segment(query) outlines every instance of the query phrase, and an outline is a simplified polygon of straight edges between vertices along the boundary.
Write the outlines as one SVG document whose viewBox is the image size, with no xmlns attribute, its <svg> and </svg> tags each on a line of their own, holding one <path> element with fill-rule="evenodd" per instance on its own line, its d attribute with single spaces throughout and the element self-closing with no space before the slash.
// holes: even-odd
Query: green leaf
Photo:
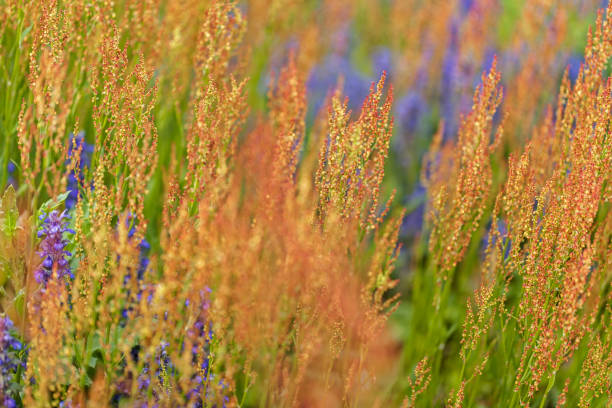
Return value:
<svg viewBox="0 0 612 408">
<path fill-rule="evenodd" d="M 0 288 L 4 286 L 6 282 L 10 279 L 11 273 L 10 263 L 1 257 L 0 258 Z"/>
<path fill-rule="evenodd" d="M 25 38 L 31 30 L 33 26 L 34 25 L 29 25 L 31 26 L 26 27 L 21 34 L 19 41 L 19 46 L 21 49 L 21 44 Z"/>
<path fill-rule="evenodd" d="M 98 358 L 94 356 L 90 356 L 88 363 L 87 363 L 89 367 L 94 368 L 95 368 L 96 364 L 98 360 Z"/>
<path fill-rule="evenodd" d="M 101 347 L 99 335 L 96 333 L 91 333 L 88 335 L 87 342 L 87 349 L 86 351 L 88 356 L 92 356 L 95 351 L 101 350 Z"/>
<path fill-rule="evenodd" d="M 13 301 L 15 309 L 21 318 L 25 316 L 25 304 L 26 306 L 25 297 L 25 292 L 23 288 L 19 290 Z"/>
<path fill-rule="evenodd" d="M 16 194 L 12 185 L 9 185 L 4 194 L 0 203 L 0 228 L 5 235 L 10 238 L 14 236 L 19 216 L 16 200 Z"/>
<path fill-rule="evenodd" d="M 70 191 L 67 191 L 61 194 L 57 197 L 55 207 L 59 206 L 62 203 L 67 199 L 70 193 Z"/>
<path fill-rule="evenodd" d="M 39 226 L 41 222 L 40 220 L 40 216 L 45 215 L 45 216 L 51 211 L 61 206 L 65 201 L 68 197 L 71 191 L 67 191 L 59 195 L 58 195 L 56 199 L 50 199 L 43 203 L 40 207 L 37 214 L 39 218 L 37 222 Z"/>
</svg>

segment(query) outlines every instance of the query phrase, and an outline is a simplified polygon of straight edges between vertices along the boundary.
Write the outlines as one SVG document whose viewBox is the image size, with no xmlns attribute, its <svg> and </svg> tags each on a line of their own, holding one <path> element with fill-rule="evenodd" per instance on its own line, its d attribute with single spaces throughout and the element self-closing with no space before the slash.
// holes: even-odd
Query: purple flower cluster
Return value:
<svg viewBox="0 0 612 408">
<path fill-rule="evenodd" d="M 405 197 L 404 205 L 407 209 L 407 213 L 403 219 L 400 232 L 403 237 L 410 238 L 414 238 L 421 232 L 425 215 L 426 189 L 421 183 L 418 183 L 411 194 Z"/>
<path fill-rule="evenodd" d="M 23 344 L 15 335 L 15 329 L 11 320 L 7 317 L 0 317 L 0 401 L 3 407 L 13 408 L 17 406 L 17 400 L 20 389 L 19 379 L 19 375 L 25 371 L 25 353 Z"/>
<path fill-rule="evenodd" d="M 469 109 L 469 102 L 466 95 L 461 93 L 460 89 L 465 81 L 471 80 L 471 75 L 463 69 L 460 63 L 459 28 L 459 19 L 454 19 L 449 27 L 450 31 L 449 43 L 444 58 L 442 69 L 442 75 L 440 87 L 440 96 L 441 114 L 445 122 L 444 133 L 444 140 L 450 140 L 456 133 L 459 126 L 459 113 L 466 113 Z"/>
<path fill-rule="evenodd" d="M 144 237 L 140 242 L 138 247 L 140 251 L 139 256 L 139 263 L 136 275 L 138 281 L 141 285 L 137 295 L 137 300 L 140 301 L 143 291 L 149 292 L 148 298 L 150 299 L 152 296 L 151 290 L 146 290 L 146 285 L 143 287 L 141 283 L 150 262 L 148 255 L 150 248 L 150 244 Z M 122 325 L 128 317 L 129 312 L 133 309 L 131 305 L 122 310 Z M 128 239 L 131 240 L 136 232 L 136 226 L 134 225 L 128 230 Z M 130 280 L 132 275 L 131 268 L 128 268 L 128 272 L 124 278 L 124 285 L 127 285 Z M 127 227 L 129 227 L 133 217 L 132 215 L 128 215 L 125 222 Z"/>
<path fill-rule="evenodd" d="M 192 327 L 187 331 L 187 336 L 193 340 L 192 353 L 192 364 L 199 365 L 200 374 L 197 374 L 192 380 L 192 384 L 193 388 L 187 394 L 188 397 L 195 396 L 194 408 L 202 408 L 205 401 L 209 401 L 214 397 L 211 393 L 208 384 L 214 380 L 214 374 L 210 373 L 209 368 L 209 357 L 210 343 L 213 338 L 212 324 L 207 317 L 210 306 L 210 295 L 212 291 L 208 286 L 204 290 L 200 290 L 199 295 L 198 309 L 199 315 Z M 224 395 L 222 407 L 225 407 L 229 401 L 228 397 Z M 222 379 L 219 383 L 222 389 L 226 389 L 226 385 Z M 189 306 L 188 299 L 185 306 Z"/>
<path fill-rule="evenodd" d="M 578 77 L 581 67 L 584 63 L 584 58 L 580 55 L 576 54 L 572 54 L 567 58 L 567 62 L 568 76 L 572 83 L 575 83 Z"/>
<path fill-rule="evenodd" d="M 42 258 L 42 263 L 35 272 L 35 280 L 45 286 L 55 270 L 59 278 L 67 276 L 74 279 L 74 276 L 70 269 L 69 263 L 65 256 L 71 256 L 71 253 L 65 249 L 68 242 L 64 237 L 64 233 L 74 234 L 75 233 L 72 229 L 68 228 L 68 221 L 69 217 L 66 211 L 60 213 L 56 210 L 52 210 L 48 215 L 43 214 L 39 217 L 43 224 L 38 232 L 38 237 L 42 239 L 38 255 Z"/>
<path fill-rule="evenodd" d="M 150 244 L 144 237 L 139 244 L 140 253 L 139 258 L 139 267 L 137 272 L 137 276 L 138 280 L 142 280 L 144 276 L 144 272 L 145 272 L 150 262 L 148 257 L 148 253 L 150 249 Z M 132 239 L 136 231 L 135 225 L 128 232 L 128 238 Z"/>
<path fill-rule="evenodd" d="M 209 306 L 209 297 L 211 290 L 207 287 L 199 292 L 199 297 L 195 311 L 198 315 L 196 320 L 187 332 L 187 337 L 192 340 L 191 358 L 193 366 L 198 366 L 198 373 L 192 376 L 190 388 L 184 395 L 193 402 L 189 407 L 198 408 L 209 406 L 210 401 L 218 399 L 210 385 L 215 379 L 209 368 L 209 361 L 210 347 L 213 336 L 212 326 L 207 317 Z M 180 375 L 170 357 L 168 351 L 169 343 L 162 340 L 154 358 L 157 369 L 152 372 L 150 363 L 145 363 L 142 370 L 137 379 L 138 383 L 138 390 L 141 395 L 152 394 L 155 400 L 159 398 L 158 389 L 150 389 L 154 379 L 163 383 L 165 376 L 173 376 Z M 129 396 L 129 390 L 120 387 L 112 399 L 112 404 L 117 406 L 122 398 Z M 141 345 L 135 345 L 131 351 L 131 357 L 136 363 L 141 357 Z M 221 395 L 222 407 L 226 407 L 229 402 L 228 395 Z M 222 391 L 228 389 L 227 384 L 222 380 L 217 382 Z M 140 407 L 156 407 L 157 404 L 150 405 L 145 402 Z M 192 303 L 187 299 L 184 306 L 189 307 Z"/>
<path fill-rule="evenodd" d="M 94 149 L 94 145 L 86 142 L 83 130 L 75 136 L 71 133 L 68 150 L 68 157 L 71 158 L 76 153 L 80 153 L 79 171 L 78 178 L 74 171 L 71 171 L 68 177 L 68 186 L 67 186 L 69 193 L 65 203 L 67 209 L 71 209 L 74 208 L 78 200 L 79 194 L 78 190 L 79 188 L 79 184 L 83 182 L 83 170 L 90 165 L 92 156 Z"/>
<path fill-rule="evenodd" d="M 398 123 L 401 130 L 405 133 L 411 135 L 418 131 L 425 116 L 428 110 L 427 102 L 420 89 L 416 89 L 410 91 L 397 101 L 395 114 L 398 119 Z"/>
<path fill-rule="evenodd" d="M 9 162 L 7 166 L 7 170 L 8 176 L 7 181 L 7 185 L 11 185 L 15 188 L 17 188 L 17 182 L 14 176 L 14 171 L 15 173 L 16 168 L 15 164 L 13 162 Z"/>
<path fill-rule="evenodd" d="M 307 80 L 308 100 L 311 101 L 311 114 L 316 114 L 322 108 L 328 94 L 336 88 L 339 78 L 343 77 L 343 94 L 348 98 L 349 108 L 354 112 L 358 112 L 359 108 L 368 94 L 371 83 L 370 78 L 358 71 L 351 62 L 348 55 L 340 55 L 334 54 L 329 56 L 320 64 L 314 67 Z"/>
<path fill-rule="evenodd" d="M 486 231 L 483 236 L 481 241 L 480 248 L 480 253 L 483 259 L 486 254 L 486 251 L 489 246 L 495 245 L 497 240 L 497 236 L 491 234 L 495 228 L 491 219 L 487 224 Z M 501 244 L 505 249 L 504 256 L 504 260 L 509 256 L 511 247 L 511 242 L 508 237 L 508 226 L 505 221 L 500 219 L 501 220 L 497 220 L 497 233 L 501 239 Z"/>
</svg>

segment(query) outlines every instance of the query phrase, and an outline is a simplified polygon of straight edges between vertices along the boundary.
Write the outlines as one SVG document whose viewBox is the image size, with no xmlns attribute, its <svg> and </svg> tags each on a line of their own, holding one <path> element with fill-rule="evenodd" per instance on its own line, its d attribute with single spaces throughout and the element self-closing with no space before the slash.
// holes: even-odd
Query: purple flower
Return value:
<svg viewBox="0 0 612 408">
<path fill-rule="evenodd" d="M 445 122 L 444 133 L 444 141 L 450 140 L 457 134 L 460 124 L 460 116 L 469 113 L 472 103 L 473 88 L 480 83 L 481 78 L 480 73 L 484 71 L 486 67 L 491 67 L 495 54 L 495 50 L 491 49 L 484 56 L 484 60 L 475 60 L 461 48 L 460 27 L 463 16 L 458 16 L 451 20 L 448 48 L 443 61 L 440 93 L 441 115 Z"/>
<path fill-rule="evenodd" d="M 504 259 L 506 259 L 509 255 L 511 247 L 511 243 L 508 237 L 508 226 L 504 220 L 497 220 L 497 233 L 501 239 L 500 245 L 505 248 Z M 481 243 L 481 247 L 480 251 L 482 256 L 484 257 L 486 249 L 490 246 L 496 245 L 497 235 L 492 235 L 494 228 L 492 221 L 488 221 L 486 232 L 482 238 Z"/>
<path fill-rule="evenodd" d="M 567 62 L 568 76 L 572 83 L 575 83 L 578 77 L 581 68 L 584 63 L 584 59 L 581 55 L 573 54 L 568 58 Z"/>
<path fill-rule="evenodd" d="M 44 221 L 38 233 L 38 237 L 42 239 L 38 254 L 42 260 L 41 264 L 35 272 L 35 280 L 45 286 L 55 270 L 59 278 L 67 276 L 74 279 L 74 276 L 70 269 L 69 263 L 66 257 L 72 254 L 65 249 L 68 242 L 64 237 L 64 233 L 74 234 L 75 232 L 67 226 L 69 217 L 65 210 L 60 214 L 57 210 L 53 210 L 46 216 L 41 214 L 40 219 Z"/>
<path fill-rule="evenodd" d="M 421 232 L 425 215 L 426 188 L 420 183 L 418 183 L 414 190 L 405 200 L 405 205 L 407 209 L 407 213 L 403 219 L 400 232 L 402 236 L 412 238 L 416 236 Z"/>
<path fill-rule="evenodd" d="M 442 69 L 441 87 L 440 91 L 441 97 L 441 108 L 442 116 L 445 121 L 444 138 L 447 140 L 454 135 L 456 130 L 455 115 L 455 91 L 458 74 L 459 53 L 458 22 L 453 20 L 450 27 L 450 37 L 447 52 L 444 58 Z"/>
<path fill-rule="evenodd" d="M 373 75 L 379 78 L 383 71 L 387 73 L 390 78 L 393 68 L 392 53 L 389 49 L 385 47 L 381 47 L 374 52 L 372 58 L 372 62 L 374 70 Z"/>
<path fill-rule="evenodd" d="M 71 171 L 68 177 L 68 188 L 69 194 L 65 204 L 67 209 L 72 209 L 76 204 L 79 194 L 78 192 L 79 184 L 83 182 L 83 176 L 82 171 L 91 164 L 91 157 L 94 150 L 94 145 L 86 142 L 83 130 L 75 136 L 71 134 L 69 139 L 68 154 L 69 159 L 80 150 L 80 159 L 79 166 L 80 170 L 78 180 L 74 171 Z M 67 159 L 66 164 L 70 163 Z"/>
<path fill-rule="evenodd" d="M 473 8 L 474 0 L 461 0 L 461 5 L 463 13 L 467 13 L 471 10 L 472 6 Z"/>
<path fill-rule="evenodd" d="M 20 389 L 20 377 L 25 371 L 25 348 L 21 341 L 16 337 L 16 331 L 12 322 L 9 317 L 0 317 L 0 399 L 5 407 L 17 407 L 16 399 Z"/>
<path fill-rule="evenodd" d="M 151 291 L 147 290 L 146 286 L 142 282 L 145 273 L 149 265 L 150 261 L 148 255 L 150 248 L 149 242 L 144 237 L 139 244 L 140 253 L 139 254 L 139 264 L 136 273 L 136 277 L 140 287 L 137 294 L 137 300 L 140 302 L 143 291 L 146 290 L 149 292 L 149 300 L 152 295 Z M 134 218 L 132 214 L 128 214 L 125 220 L 125 226 L 129 228 L 128 233 L 128 240 L 131 240 L 136 232 L 136 226 L 134 225 L 130 226 Z M 125 324 L 125 320 L 129 318 L 129 312 L 134 309 L 132 306 L 128 306 L 122 310 L 122 324 Z M 132 277 L 132 269 L 131 267 L 127 269 L 128 273 L 124 276 L 124 285 L 127 285 Z M 131 291 L 128 288 L 128 297 Z"/>
<path fill-rule="evenodd" d="M 428 109 L 426 99 L 417 91 L 410 91 L 398 101 L 396 107 L 396 116 L 398 119 L 399 124 L 401 128 L 405 133 L 412 134 L 419 130 L 423 118 L 427 112 Z"/>
<path fill-rule="evenodd" d="M 8 396 L 4 396 L 3 399 L 3 406 L 7 407 L 8 408 L 13 408 L 17 407 L 17 405 L 16 401 L 12 398 Z"/>
<path fill-rule="evenodd" d="M 334 54 L 329 56 L 319 65 L 313 68 L 306 84 L 308 95 L 308 100 L 312 102 L 311 114 L 316 114 L 322 108 L 326 98 L 329 93 L 334 91 L 338 83 L 340 77 L 344 79 L 343 92 L 348 99 L 349 107 L 353 112 L 357 112 L 359 108 L 369 93 L 371 83 L 371 79 L 357 71 L 348 58 L 348 56 L 343 56 Z"/>
<path fill-rule="evenodd" d="M 209 369 L 209 357 L 211 342 L 213 338 L 212 324 L 208 318 L 208 310 L 210 306 L 210 288 L 206 287 L 200 290 L 196 299 L 185 300 L 185 307 L 192 309 L 196 316 L 195 321 L 187 330 L 187 336 L 191 341 L 191 362 L 194 367 L 198 367 L 197 373 L 192 376 L 188 389 L 185 389 L 185 396 L 193 402 L 189 407 L 198 408 L 209 405 L 212 401 L 221 399 L 223 408 L 229 403 L 229 398 L 226 394 L 229 390 L 223 380 L 217 382 L 221 389 L 222 395 L 215 395 L 215 390 L 208 386 L 216 379 Z M 165 374 L 171 377 L 181 375 L 169 355 L 168 351 L 169 343 L 162 340 L 154 356 L 156 370 L 152 371 L 150 363 L 146 362 L 137 380 L 139 393 L 143 396 L 150 392 L 155 399 L 160 398 L 158 389 L 151 389 L 152 384 L 164 381 Z M 141 357 L 141 347 L 137 345 L 131 349 L 131 358 L 137 363 Z M 124 397 L 130 396 L 126 393 L 118 393 L 113 398 L 117 401 Z M 182 351 L 185 346 L 184 341 L 180 346 Z M 152 358 L 153 356 L 144 356 L 144 358 Z"/>
<path fill-rule="evenodd" d="M 16 167 L 14 163 L 9 161 L 7 165 L 7 170 L 8 176 L 7 181 L 7 185 L 11 185 L 15 188 L 17 188 L 17 182 L 14 176 L 14 173 L 16 169 Z"/>
</svg>

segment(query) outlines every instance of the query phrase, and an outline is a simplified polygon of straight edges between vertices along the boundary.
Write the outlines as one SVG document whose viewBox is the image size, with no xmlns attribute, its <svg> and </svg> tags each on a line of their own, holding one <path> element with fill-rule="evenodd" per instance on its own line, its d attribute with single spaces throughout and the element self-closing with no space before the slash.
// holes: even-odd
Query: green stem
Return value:
<svg viewBox="0 0 612 408">
<path fill-rule="evenodd" d="M 545 406 L 545 401 L 546 403 L 548 393 L 549 393 L 553 386 L 555 382 L 556 377 L 556 373 L 555 373 L 550 377 L 549 382 L 543 396 L 540 404 L 539 407 L 542 408 Z"/>
<path fill-rule="evenodd" d="M 519 393 L 519 390 L 515 390 L 517 391 L 513 391 L 513 395 L 511 401 L 509 405 L 509 407 L 514 407 Z"/>
</svg>

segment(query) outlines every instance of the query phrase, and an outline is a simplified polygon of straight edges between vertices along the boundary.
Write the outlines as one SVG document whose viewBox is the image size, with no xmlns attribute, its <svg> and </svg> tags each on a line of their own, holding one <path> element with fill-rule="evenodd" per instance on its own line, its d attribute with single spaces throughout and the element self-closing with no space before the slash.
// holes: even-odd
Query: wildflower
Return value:
<svg viewBox="0 0 612 408">
<path fill-rule="evenodd" d="M 468 13 L 472 8 L 474 5 L 474 0 L 461 0 L 460 5 L 461 3 L 462 10 L 464 13 Z"/>
<path fill-rule="evenodd" d="M 145 285 L 143 287 L 142 282 L 150 261 L 148 255 L 150 248 L 149 242 L 144 237 L 138 245 L 139 251 L 139 261 L 136 276 L 139 285 L 136 300 L 140 301 Z M 128 268 L 128 272 L 124 278 L 124 285 L 128 285 L 132 277 L 132 268 Z M 127 237 L 131 241 L 136 233 L 136 226 L 132 225 L 132 226 L 128 231 Z M 130 311 L 134 308 L 130 306 L 122 310 L 122 319 L 127 319 Z M 129 213 L 125 220 L 125 225 L 127 228 L 134 217 Z M 128 298 L 130 294 L 130 290 L 128 288 Z M 121 258 L 118 254 L 118 262 Z M 125 325 L 125 320 L 121 323 Z M 150 294 L 149 297 L 153 295 Z"/>
<path fill-rule="evenodd" d="M 494 54 L 489 52 L 482 61 L 480 56 L 467 56 L 468 50 L 464 48 L 465 34 L 462 33 L 462 26 L 471 22 L 466 20 L 467 15 L 458 15 L 450 20 L 448 46 L 442 64 L 442 74 L 440 86 L 440 104 L 442 117 L 446 124 L 444 131 L 444 140 L 447 141 L 458 133 L 461 123 L 460 116 L 469 114 L 471 105 L 471 92 L 475 84 L 479 79 L 479 72 L 488 72 L 492 66 Z"/>
<path fill-rule="evenodd" d="M 16 188 L 17 187 L 17 183 L 15 178 L 14 177 L 14 173 L 16 169 L 16 167 L 14 163 L 13 162 L 9 162 L 7 166 L 8 177 L 7 180 L 7 185 L 11 185 Z"/>
<path fill-rule="evenodd" d="M 444 58 L 442 70 L 441 87 L 441 96 L 442 100 L 440 101 L 442 114 L 447 124 L 445 130 L 444 139 L 447 140 L 456 133 L 455 112 L 455 104 L 454 100 L 455 88 L 455 84 L 457 81 L 457 67 L 459 62 L 458 37 L 458 32 L 457 21 L 451 22 L 449 44 L 447 48 L 447 52 Z"/>
<path fill-rule="evenodd" d="M 142 280 L 145 271 L 149 264 L 149 260 L 148 253 L 150 249 L 150 244 L 144 237 L 140 242 L 138 247 L 140 251 L 139 258 L 139 267 L 137 272 L 137 276 L 138 280 Z M 128 232 L 128 239 L 132 239 L 136 232 L 136 226 L 132 226 Z M 133 217 L 129 216 L 126 219 L 126 224 L 128 224 Z"/>
<path fill-rule="evenodd" d="M 396 116 L 398 119 L 399 124 L 403 132 L 411 134 L 419 130 L 422 120 L 428 109 L 426 100 L 418 90 L 416 91 L 410 91 L 399 100 L 396 107 Z"/>
<path fill-rule="evenodd" d="M 407 213 L 402 222 L 400 234 L 403 236 L 413 237 L 420 233 L 422 227 L 425 214 L 426 188 L 420 183 L 418 183 L 413 192 L 405 198 L 405 205 L 407 209 Z"/>
<path fill-rule="evenodd" d="M 17 406 L 16 398 L 19 392 L 20 388 L 18 375 L 19 371 L 25 369 L 25 360 L 20 357 L 25 347 L 21 342 L 14 334 L 15 329 L 12 321 L 7 317 L 0 317 L 0 400 L 4 407 L 12 408 Z"/>
<path fill-rule="evenodd" d="M 315 67 L 311 72 L 307 82 L 308 100 L 311 101 L 312 112 L 316 114 L 324 105 L 325 99 L 328 93 L 335 88 L 340 78 L 342 79 L 343 87 L 349 102 L 349 108 L 353 111 L 357 111 L 358 104 L 365 99 L 368 94 L 371 79 L 359 72 L 353 65 L 347 55 L 330 55 L 320 64 Z"/>
<path fill-rule="evenodd" d="M 69 217 L 66 211 L 60 213 L 56 210 L 52 210 L 48 215 L 41 215 L 39 220 L 44 221 L 42 226 L 38 233 L 38 237 L 43 239 L 40 245 L 40 250 L 38 254 L 43 261 L 39 267 L 35 272 L 35 280 L 45 286 L 55 270 L 57 271 L 57 275 L 60 279 L 68 275 L 72 280 L 74 276 L 70 268 L 67 257 L 72 255 L 69 251 L 65 250 L 68 241 L 63 237 L 64 233 L 74 234 L 75 232 L 67 226 Z"/>
<path fill-rule="evenodd" d="M 581 67 L 584 62 L 584 58 L 582 56 L 577 54 L 573 54 L 568 58 L 567 63 L 567 67 L 569 78 L 573 84 L 578 78 L 578 74 L 579 74 Z"/>
<path fill-rule="evenodd" d="M 124 383 L 117 384 L 117 389 L 112 398 L 113 403 L 117 403 L 124 398 L 137 397 L 146 406 L 155 406 L 166 397 L 162 393 L 169 393 L 171 388 L 176 387 L 185 392 L 180 392 L 187 403 L 183 406 L 198 408 L 210 405 L 211 401 L 221 401 L 222 405 L 215 405 L 225 407 L 229 402 L 228 394 L 229 390 L 228 384 L 221 379 L 217 380 L 211 371 L 210 350 L 213 337 L 212 325 L 208 317 L 211 289 L 206 287 L 195 294 L 196 299 L 187 298 L 184 302 L 184 306 L 194 314 L 194 322 L 187 327 L 186 335 L 183 341 L 170 343 L 162 338 L 159 342 L 153 354 L 145 353 L 143 345 L 138 344 L 131 348 L 130 355 L 133 362 L 142 364 L 137 377 L 137 396 L 131 396 Z M 188 377 L 187 382 L 174 383 L 175 378 Z M 162 320 L 166 322 L 170 319 L 167 310 Z M 190 368 L 183 366 L 183 356 L 188 356 L 185 360 Z"/>
<path fill-rule="evenodd" d="M 372 63 L 374 70 L 374 75 L 379 75 L 383 72 L 387 72 L 390 76 L 392 72 L 393 58 L 392 51 L 385 47 L 381 47 L 375 51 L 372 57 Z"/>
<path fill-rule="evenodd" d="M 94 145 L 86 142 L 84 136 L 84 132 L 82 131 L 75 136 L 71 133 L 70 137 L 68 151 L 68 156 L 69 160 L 74 157 L 75 153 L 80 156 L 76 160 L 78 161 L 79 171 L 72 170 L 68 176 L 68 183 L 67 190 L 69 191 L 69 195 L 65 203 L 67 209 L 71 209 L 75 206 L 79 196 L 78 190 L 79 184 L 83 182 L 84 177 L 82 171 L 91 164 L 91 159 L 94 149 Z"/>
</svg>

